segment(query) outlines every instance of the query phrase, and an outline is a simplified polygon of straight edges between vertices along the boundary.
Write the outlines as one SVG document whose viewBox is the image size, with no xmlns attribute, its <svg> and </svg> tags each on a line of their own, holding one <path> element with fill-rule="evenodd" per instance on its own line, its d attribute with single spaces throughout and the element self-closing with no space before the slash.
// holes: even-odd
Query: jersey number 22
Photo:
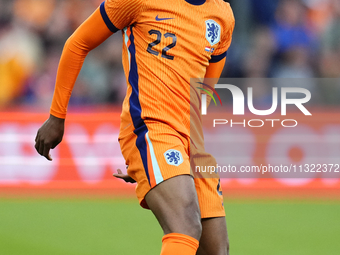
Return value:
<svg viewBox="0 0 340 255">
<path fill-rule="evenodd" d="M 168 51 L 176 45 L 177 39 L 176 35 L 172 33 L 165 33 L 164 36 L 166 38 L 171 37 L 172 39 L 172 43 L 162 49 L 162 53 L 161 57 L 172 60 L 174 59 L 174 56 L 168 55 L 167 52 Z M 162 34 L 160 31 L 156 30 L 151 30 L 147 33 L 149 33 L 149 35 L 155 34 L 157 35 L 157 39 L 154 41 L 148 44 L 147 52 L 157 56 L 159 55 L 159 52 L 156 51 L 151 48 L 157 45 L 161 42 Z"/>
</svg>

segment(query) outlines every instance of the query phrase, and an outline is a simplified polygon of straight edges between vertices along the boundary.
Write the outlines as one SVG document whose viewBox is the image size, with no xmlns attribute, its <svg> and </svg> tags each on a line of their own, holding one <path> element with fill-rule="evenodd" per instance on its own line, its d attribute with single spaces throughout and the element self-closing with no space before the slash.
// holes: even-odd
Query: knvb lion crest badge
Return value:
<svg viewBox="0 0 340 255">
<path fill-rule="evenodd" d="M 183 163 L 183 158 L 181 154 L 182 153 L 177 150 L 171 149 L 164 153 L 164 157 L 165 157 L 167 163 L 170 165 L 178 166 Z"/>
<path fill-rule="evenodd" d="M 205 20 L 206 26 L 206 38 L 210 44 L 212 46 L 216 44 L 220 41 L 221 30 L 221 26 L 216 22 L 213 20 L 207 20 L 206 22 Z"/>
</svg>

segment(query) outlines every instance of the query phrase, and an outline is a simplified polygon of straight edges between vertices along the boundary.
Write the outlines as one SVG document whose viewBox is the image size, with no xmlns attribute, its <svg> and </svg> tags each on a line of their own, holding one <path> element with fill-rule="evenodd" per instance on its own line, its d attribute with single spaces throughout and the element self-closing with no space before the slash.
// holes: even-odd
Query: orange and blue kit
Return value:
<svg viewBox="0 0 340 255">
<path fill-rule="evenodd" d="M 177 175 L 190 174 L 190 141 L 191 109 L 190 102 L 190 78 L 204 78 L 210 64 L 218 62 L 225 58 L 231 42 L 235 21 L 230 5 L 222 0 L 173 0 L 169 1 L 147 0 L 105 0 L 97 10 L 74 34 L 72 40 L 83 37 L 71 45 L 66 44 L 62 57 L 61 63 L 71 62 L 72 67 L 59 66 L 56 87 L 51 109 L 51 114 L 62 118 L 66 116 L 67 104 L 77 75 L 87 53 L 113 33 L 122 30 L 123 40 L 123 65 L 127 83 L 127 92 L 123 104 L 119 140 L 122 152 L 128 166 L 128 174 L 137 181 L 136 192 L 142 206 L 147 207 L 144 200 L 145 195 L 158 184 Z M 218 179 L 194 179 L 201 208 L 202 217 L 216 217 L 224 215 Z M 204 150 L 204 141 L 200 147 L 195 148 L 195 154 L 208 155 Z M 86 27 L 90 28 L 96 22 L 95 34 L 90 35 L 86 34 Z M 206 157 L 211 164 L 216 164 L 212 155 Z M 77 60 L 70 56 L 78 51 Z M 201 127 L 197 135 L 203 139 Z M 93 36 L 101 38 L 94 42 Z"/>
</svg>

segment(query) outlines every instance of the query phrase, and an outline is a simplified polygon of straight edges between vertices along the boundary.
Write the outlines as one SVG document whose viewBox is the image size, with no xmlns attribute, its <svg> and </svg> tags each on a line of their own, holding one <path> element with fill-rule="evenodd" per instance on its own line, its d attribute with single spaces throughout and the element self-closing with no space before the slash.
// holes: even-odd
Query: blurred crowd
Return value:
<svg viewBox="0 0 340 255">
<path fill-rule="evenodd" d="M 233 42 L 228 54 L 228 60 L 223 76 L 227 77 L 258 78 L 304 78 L 305 86 L 315 94 L 323 94 L 322 100 L 326 103 L 334 104 L 339 103 L 340 84 L 334 83 L 319 85 L 314 78 L 340 78 L 340 0 L 229 0 L 235 14 L 236 24 Z M 58 63 L 64 43 L 76 28 L 98 7 L 102 0 L 0 0 L 0 110 L 15 105 L 32 105 L 48 108 L 51 102 Z M 126 90 L 126 84 L 121 63 L 121 34 L 117 33 L 89 54 L 78 79 L 71 100 L 70 105 L 117 104 L 121 104 Z M 266 100 L 266 95 L 270 94 L 272 84 L 260 84 L 258 90 L 258 100 Z"/>
</svg>

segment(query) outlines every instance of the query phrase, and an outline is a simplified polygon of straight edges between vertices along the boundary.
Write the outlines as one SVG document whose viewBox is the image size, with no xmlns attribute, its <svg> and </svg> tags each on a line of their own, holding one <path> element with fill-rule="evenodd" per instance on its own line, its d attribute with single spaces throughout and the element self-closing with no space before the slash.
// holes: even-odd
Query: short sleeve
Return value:
<svg viewBox="0 0 340 255">
<path fill-rule="evenodd" d="M 107 0 L 102 3 L 100 7 L 100 11 L 104 21 L 109 29 L 113 32 L 115 32 L 131 25 L 136 22 L 136 20 L 140 12 L 142 6 L 143 0 Z"/>
<path fill-rule="evenodd" d="M 210 63 L 214 63 L 218 62 L 223 59 L 226 55 L 229 48 L 231 44 L 233 31 L 234 31 L 235 21 L 235 19 L 231 8 L 229 4 L 228 3 L 225 13 L 224 21 L 222 25 L 222 31 L 221 40 L 218 46 L 219 47 L 215 49 L 214 53 L 211 57 Z"/>
</svg>

